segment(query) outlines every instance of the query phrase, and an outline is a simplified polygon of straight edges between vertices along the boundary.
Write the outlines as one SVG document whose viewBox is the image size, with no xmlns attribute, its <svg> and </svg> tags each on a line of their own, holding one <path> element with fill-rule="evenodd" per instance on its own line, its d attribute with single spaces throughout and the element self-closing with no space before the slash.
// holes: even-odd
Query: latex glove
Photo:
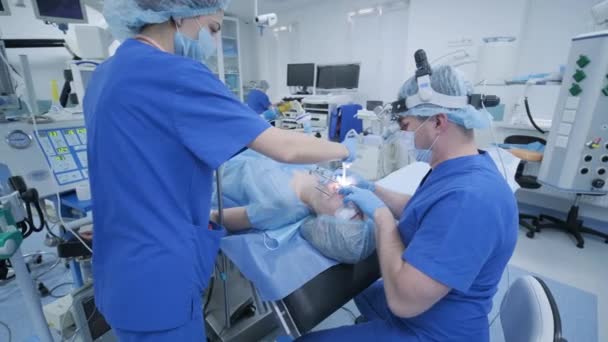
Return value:
<svg viewBox="0 0 608 342">
<path fill-rule="evenodd" d="M 376 187 L 374 182 L 370 181 L 366 179 L 360 175 L 347 169 L 346 176 L 352 179 L 353 183 L 352 185 L 362 189 L 368 190 L 372 192 L 375 192 Z M 338 179 L 342 178 L 343 173 L 343 169 L 338 169 L 333 174 L 334 178 L 338 178 Z"/>
<path fill-rule="evenodd" d="M 373 218 L 375 213 L 378 209 L 386 207 L 385 203 L 380 200 L 375 194 L 368 190 L 357 188 L 359 187 L 348 187 L 346 188 L 342 188 L 339 193 L 344 195 L 344 203 L 354 203 L 367 217 Z"/>
<path fill-rule="evenodd" d="M 277 116 L 277 112 L 275 108 L 271 108 L 262 113 L 262 115 L 266 121 L 272 121 L 276 119 L 278 115 Z"/>
<path fill-rule="evenodd" d="M 356 159 L 357 147 L 358 144 L 357 135 L 356 131 L 352 130 L 347 133 L 347 134 L 342 144 L 347 148 L 349 153 L 348 157 L 343 160 L 345 162 L 352 163 Z"/>
</svg>

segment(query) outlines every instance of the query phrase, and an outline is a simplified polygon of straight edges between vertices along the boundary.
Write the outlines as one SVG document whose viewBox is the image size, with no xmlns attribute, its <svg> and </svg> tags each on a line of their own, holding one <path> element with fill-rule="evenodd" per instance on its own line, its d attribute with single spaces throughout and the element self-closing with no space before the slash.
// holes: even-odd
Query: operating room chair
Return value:
<svg viewBox="0 0 608 342">
<path fill-rule="evenodd" d="M 541 184 L 537 182 L 537 177 L 532 175 L 525 175 L 524 172 L 526 165 L 529 162 L 525 160 L 521 160 L 517 168 L 515 176 L 515 180 L 518 184 L 520 186 L 525 189 L 537 189 L 541 187 Z M 540 232 L 540 229 L 537 227 L 538 223 L 538 216 L 521 213 L 519 215 L 519 224 L 528 230 L 526 236 L 530 238 L 534 237 L 535 233 Z M 546 140 L 538 137 L 519 135 L 508 136 L 504 141 L 505 144 L 528 144 L 536 142 L 546 145 Z"/>
<path fill-rule="evenodd" d="M 568 342 L 562 337 L 560 313 L 555 300 L 550 290 L 544 281 L 537 277 L 528 275 L 519 278 L 511 285 L 502 301 L 500 311 L 500 318 L 505 342 Z"/>
</svg>

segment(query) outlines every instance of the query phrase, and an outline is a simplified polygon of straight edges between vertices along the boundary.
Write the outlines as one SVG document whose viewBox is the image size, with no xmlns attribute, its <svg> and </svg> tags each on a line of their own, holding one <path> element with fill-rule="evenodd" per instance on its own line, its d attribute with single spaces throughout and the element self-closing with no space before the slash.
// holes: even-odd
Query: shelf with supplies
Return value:
<svg viewBox="0 0 608 342">
<path fill-rule="evenodd" d="M 218 45 L 217 54 L 205 62 L 209 66 L 212 71 L 235 95 L 241 101 L 243 101 L 243 87 L 241 74 L 242 70 L 240 50 L 239 19 L 232 17 L 224 17 L 222 25 L 222 34 L 221 39 L 218 39 Z"/>
</svg>

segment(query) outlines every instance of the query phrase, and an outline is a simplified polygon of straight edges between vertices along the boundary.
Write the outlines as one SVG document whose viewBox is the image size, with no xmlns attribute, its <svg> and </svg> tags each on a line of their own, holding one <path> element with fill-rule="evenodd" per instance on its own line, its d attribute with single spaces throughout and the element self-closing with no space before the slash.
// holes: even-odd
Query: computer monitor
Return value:
<svg viewBox="0 0 608 342">
<path fill-rule="evenodd" d="M 304 63 L 300 64 L 287 64 L 287 86 L 305 87 L 314 86 L 314 80 L 315 64 L 311 63 Z"/>
<path fill-rule="evenodd" d="M 93 73 L 97 65 L 91 62 L 76 62 L 71 64 L 71 68 L 73 81 L 72 86 L 72 91 L 77 95 L 79 106 L 82 106 L 83 101 L 86 89 Z"/>
<path fill-rule="evenodd" d="M 0 0 L 0 16 L 7 16 L 11 14 L 10 9 L 8 4 L 8 0 Z"/>
<path fill-rule="evenodd" d="M 38 19 L 55 23 L 88 23 L 85 6 L 82 0 L 32 0 L 35 15 Z"/>
<path fill-rule="evenodd" d="M 97 308 L 94 297 L 94 291 L 92 285 L 88 284 L 73 293 L 72 315 L 77 328 L 77 332 L 82 342 L 95 342 L 117 341 L 109 325 Z"/>
<path fill-rule="evenodd" d="M 319 89 L 357 89 L 359 82 L 360 64 L 352 63 L 354 64 L 327 65 L 317 66 L 317 82 L 316 87 Z"/>
</svg>

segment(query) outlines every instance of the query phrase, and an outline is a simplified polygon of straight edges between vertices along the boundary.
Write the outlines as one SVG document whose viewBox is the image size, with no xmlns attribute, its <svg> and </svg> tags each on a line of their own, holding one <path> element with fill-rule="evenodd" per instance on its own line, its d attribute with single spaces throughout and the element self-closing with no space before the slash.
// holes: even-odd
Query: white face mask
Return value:
<svg viewBox="0 0 608 342">
<path fill-rule="evenodd" d="M 402 134 L 401 143 L 405 150 L 414 153 L 416 161 L 430 164 L 432 157 L 432 149 L 439 137 L 438 135 L 428 149 L 420 149 L 416 148 L 415 143 L 415 136 L 417 131 L 431 119 L 430 117 L 422 123 L 415 131 L 402 131 L 401 134 Z"/>
</svg>

